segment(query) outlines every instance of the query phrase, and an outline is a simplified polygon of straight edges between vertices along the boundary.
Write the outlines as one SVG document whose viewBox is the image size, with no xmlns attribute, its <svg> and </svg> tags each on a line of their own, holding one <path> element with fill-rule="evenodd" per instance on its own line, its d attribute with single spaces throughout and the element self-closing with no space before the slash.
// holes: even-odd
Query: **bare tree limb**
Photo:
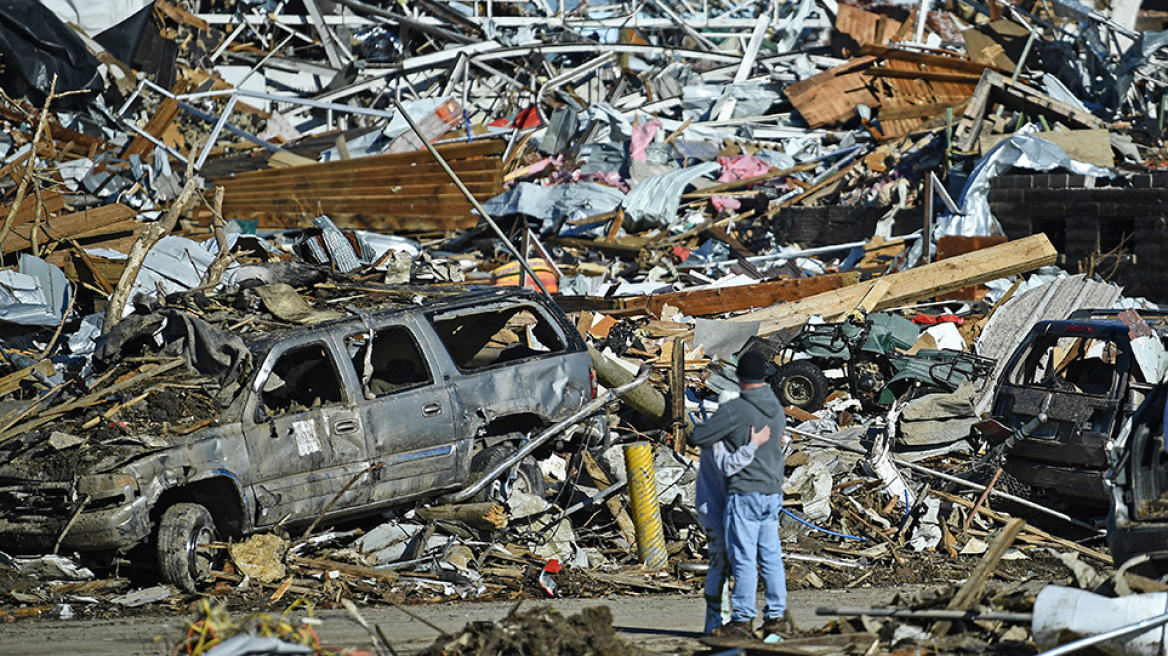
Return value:
<svg viewBox="0 0 1168 656">
<path fill-rule="evenodd" d="M 226 223 L 222 213 L 222 209 L 225 192 L 223 186 L 216 186 L 211 206 L 213 220 L 212 224 L 215 238 L 219 249 L 214 260 L 205 273 L 200 285 L 200 289 L 211 289 L 218 285 L 226 269 L 234 260 L 227 243 L 225 228 Z"/>
<path fill-rule="evenodd" d="M 180 217 L 193 203 L 199 190 L 197 179 L 189 169 L 183 189 L 161 220 L 148 226 L 131 248 L 125 268 L 113 293 L 110 297 L 103 323 L 102 332 L 107 333 L 121 320 L 135 281 L 149 251 L 165 236 L 171 233 L 177 224 Z"/>
</svg>

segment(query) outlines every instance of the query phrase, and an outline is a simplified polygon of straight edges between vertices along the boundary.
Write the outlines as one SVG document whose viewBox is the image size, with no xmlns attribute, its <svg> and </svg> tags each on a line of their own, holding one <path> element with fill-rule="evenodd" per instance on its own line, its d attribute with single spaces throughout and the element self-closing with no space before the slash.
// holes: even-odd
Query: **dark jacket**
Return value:
<svg viewBox="0 0 1168 656">
<path fill-rule="evenodd" d="M 729 494 L 756 492 L 768 494 L 781 493 L 784 470 L 784 458 L 781 445 L 781 437 L 785 429 L 785 413 L 770 387 L 764 386 L 742 391 L 740 396 L 720 406 L 712 416 L 694 430 L 690 440 L 697 446 L 708 449 L 721 440 L 731 453 L 749 442 L 751 425 L 760 430 L 768 424 L 771 428 L 771 439 L 758 448 L 754 460 L 741 471 L 730 478 L 727 490 Z"/>
</svg>

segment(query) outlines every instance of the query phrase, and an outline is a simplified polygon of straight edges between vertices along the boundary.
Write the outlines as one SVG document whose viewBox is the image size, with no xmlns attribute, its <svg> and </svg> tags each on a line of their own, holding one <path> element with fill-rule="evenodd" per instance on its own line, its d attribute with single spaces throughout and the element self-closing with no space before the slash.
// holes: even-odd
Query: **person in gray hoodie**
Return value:
<svg viewBox="0 0 1168 656">
<path fill-rule="evenodd" d="M 705 581 L 706 616 L 704 631 L 708 635 L 723 625 L 723 613 L 729 613 L 730 609 L 728 589 L 730 570 L 725 539 L 726 480 L 738 472 L 752 461 L 758 446 L 768 441 L 770 437 L 770 427 L 764 427 L 761 431 L 751 428 L 751 441 L 733 453 L 728 452 L 722 442 L 717 442 L 710 448 L 701 450 L 696 489 L 695 505 L 700 523 L 706 535 L 709 565 Z"/>
<path fill-rule="evenodd" d="M 714 631 L 714 635 L 739 637 L 751 635 L 757 612 L 755 602 L 760 571 L 764 582 L 766 604 L 763 610 L 763 632 L 780 634 L 791 630 L 786 618 L 786 587 L 777 519 L 782 506 L 782 484 L 784 472 L 783 439 L 772 439 L 756 447 L 754 460 L 728 479 L 725 530 L 729 558 L 735 581 L 731 596 L 732 609 L 731 622 Z M 737 373 L 741 392 L 739 397 L 724 404 L 705 422 L 694 430 L 690 440 L 697 446 L 706 449 L 721 441 L 729 452 L 735 452 L 751 442 L 752 427 L 759 431 L 768 426 L 772 437 L 784 435 L 785 414 L 777 398 L 765 381 L 768 365 L 762 355 L 749 351 L 738 360 Z"/>
</svg>

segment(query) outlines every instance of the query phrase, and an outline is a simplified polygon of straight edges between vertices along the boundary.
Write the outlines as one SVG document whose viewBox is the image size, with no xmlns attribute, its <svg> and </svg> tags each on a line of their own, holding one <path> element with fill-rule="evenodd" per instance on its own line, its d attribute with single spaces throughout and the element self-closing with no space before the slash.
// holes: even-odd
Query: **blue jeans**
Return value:
<svg viewBox="0 0 1168 656">
<path fill-rule="evenodd" d="M 729 495 L 726 512 L 726 537 L 731 566 L 735 581 L 731 596 L 733 622 L 750 621 L 758 615 L 755 607 L 759 575 L 761 571 L 765 589 L 764 621 L 783 617 L 786 606 L 786 587 L 779 532 L 779 512 L 782 506 L 782 494 L 745 493 Z"/>
<path fill-rule="evenodd" d="M 722 527 L 707 527 L 703 527 L 706 532 L 709 566 L 706 576 L 704 593 L 706 605 L 706 611 L 704 632 L 708 635 L 716 628 L 722 626 L 724 601 L 728 601 L 725 591 L 729 580 L 730 569 L 726 551 L 725 534 Z"/>
</svg>

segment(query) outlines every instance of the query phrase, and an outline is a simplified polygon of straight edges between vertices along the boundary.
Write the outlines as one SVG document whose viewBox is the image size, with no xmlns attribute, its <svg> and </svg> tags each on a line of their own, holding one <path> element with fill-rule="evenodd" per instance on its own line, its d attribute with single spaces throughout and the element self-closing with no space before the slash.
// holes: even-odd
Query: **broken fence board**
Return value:
<svg viewBox="0 0 1168 656">
<path fill-rule="evenodd" d="M 1056 262 L 1058 254 L 1046 236 L 1040 233 L 1015 241 L 881 277 L 889 283 L 888 291 L 874 309 L 879 310 L 906 304 L 999 278 L 1030 271 Z M 732 317 L 728 321 L 760 321 L 760 335 L 765 337 L 785 328 L 798 327 L 815 314 L 827 316 L 844 314 L 857 306 L 875 283 L 873 280 L 788 303 L 775 305 L 761 310 Z"/>
</svg>

